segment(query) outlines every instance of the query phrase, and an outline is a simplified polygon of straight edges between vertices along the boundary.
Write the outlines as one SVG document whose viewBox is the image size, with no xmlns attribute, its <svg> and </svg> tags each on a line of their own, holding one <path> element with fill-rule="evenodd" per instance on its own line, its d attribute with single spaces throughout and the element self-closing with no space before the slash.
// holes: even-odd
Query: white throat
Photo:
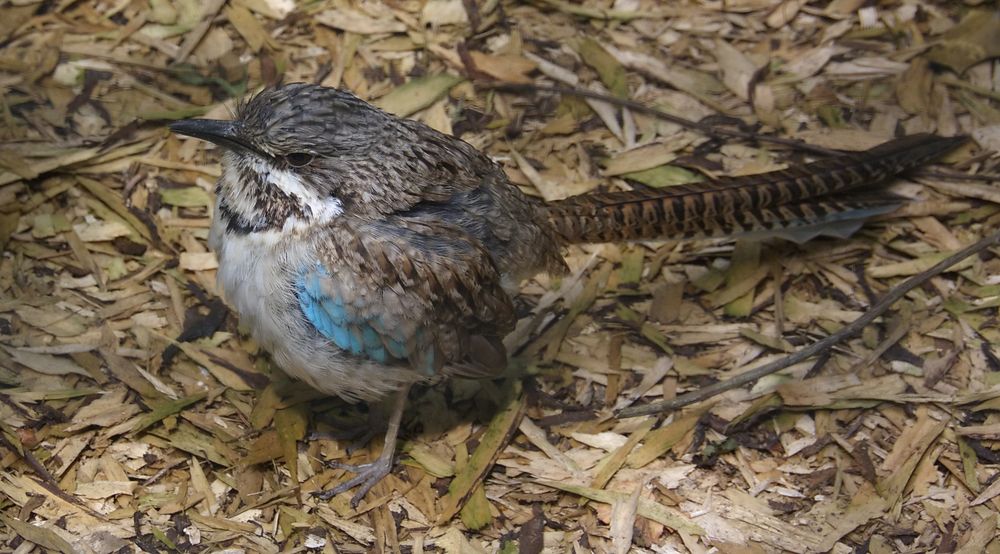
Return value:
<svg viewBox="0 0 1000 554">
<path fill-rule="evenodd" d="M 223 172 L 219 182 L 219 196 L 216 202 L 216 215 L 213 219 L 213 231 L 210 237 L 210 245 L 214 250 L 220 247 L 234 217 L 243 225 L 252 228 L 273 215 L 267 213 L 274 207 L 260 202 L 261 186 L 274 192 L 276 188 L 286 197 L 285 202 L 295 202 L 300 209 L 293 211 L 300 215 L 288 216 L 288 210 L 278 210 L 286 214 L 279 229 L 272 225 L 243 232 L 250 239 L 274 245 L 290 235 L 295 235 L 334 221 L 345 212 L 340 198 L 321 195 L 300 176 L 293 172 L 272 167 L 264 161 L 250 156 L 227 152 L 223 161 Z M 231 214 L 228 219 L 223 220 L 218 217 L 225 206 Z M 253 174 L 254 185 L 247 184 L 248 174 Z"/>
</svg>

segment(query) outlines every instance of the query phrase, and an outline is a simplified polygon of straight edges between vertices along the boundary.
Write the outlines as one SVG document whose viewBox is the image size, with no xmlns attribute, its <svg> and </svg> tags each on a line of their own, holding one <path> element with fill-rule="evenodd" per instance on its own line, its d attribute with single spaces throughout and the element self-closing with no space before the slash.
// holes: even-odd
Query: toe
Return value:
<svg viewBox="0 0 1000 554">
<path fill-rule="evenodd" d="M 391 472 L 392 464 L 392 459 L 387 457 L 380 459 L 373 463 L 360 466 L 352 466 L 335 462 L 326 462 L 332 467 L 344 469 L 358 473 L 355 477 L 330 489 L 315 493 L 317 498 L 327 501 L 341 493 L 358 486 L 357 491 L 351 500 L 351 506 L 356 509 L 365 495 L 379 482 Z"/>
</svg>

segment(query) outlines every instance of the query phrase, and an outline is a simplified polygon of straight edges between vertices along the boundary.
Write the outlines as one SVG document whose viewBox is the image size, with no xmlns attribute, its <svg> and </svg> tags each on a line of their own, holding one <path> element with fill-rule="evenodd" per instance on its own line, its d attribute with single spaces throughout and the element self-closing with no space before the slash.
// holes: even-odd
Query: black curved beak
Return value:
<svg viewBox="0 0 1000 554">
<path fill-rule="evenodd" d="M 226 148 L 241 150 L 252 150 L 250 146 L 241 139 L 236 122 L 222 120 L 200 119 L 187 119 L 173 122 L 170 126 L 172 132 L 208 141 Z"/>
</svg>

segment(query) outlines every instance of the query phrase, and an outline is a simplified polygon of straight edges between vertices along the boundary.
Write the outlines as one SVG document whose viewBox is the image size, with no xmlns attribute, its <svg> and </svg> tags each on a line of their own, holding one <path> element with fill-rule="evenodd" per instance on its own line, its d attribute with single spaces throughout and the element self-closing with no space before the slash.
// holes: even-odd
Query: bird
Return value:
<svg viewBox="0 0 1000 554">
<path fill-rule="evenodd" d="M 266 88 L 238 105 L 232 120 L 188 119 L 171 123 L 172 132 L 213 143 L 223 149 L 208 244 L 218 257 L 217 281 L 223 297 L 280 369 L 326 394 L 363 402 L 387 401 L 392 405 L 381 454 L 364 466 L 343 466 L 357 475 L 321 493 L 325 499 L 356 488 L 351 501 L 355 508 L 371 488 L 392 471 L 395 446 L 410 386 L 454 376 L 494 378 L 508 366 L 503 340 L 515 325 L 514 299 L 521 281 L 543 272 L 558 275 L 568 271 L 561 250 L 568 244 L 743 235 L 754 236 L 786 232 L 796 241 L 846 225 L 848 232 L 866 218 L 895 209 L 901 201 L 875 185 L 933 160 L 964 142 L 965 138 L 917 134 L 896 139 L 864 152 L 843 154 L 773 172 L 656 189 L 594 192 L 547 203 L 531 198 L 510 182 L 501 165 L 468 143 L 416 121 L 388 114 L 344 90 L 311 84 L 293 83 Z"/>
</svg>

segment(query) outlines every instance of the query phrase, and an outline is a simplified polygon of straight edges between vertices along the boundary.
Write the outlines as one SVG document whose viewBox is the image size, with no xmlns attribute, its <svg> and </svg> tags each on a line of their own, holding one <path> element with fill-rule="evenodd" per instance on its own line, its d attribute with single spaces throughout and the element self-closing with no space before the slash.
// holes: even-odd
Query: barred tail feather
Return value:
<svg viewBox="0 0 1000 554">
<path fill-rule="evenodd" d="M 800 244 L 821 236 L 842 239 L 849 237 L 864 225 L 870 218 L 892 212 L 901 206 L 905 199 L 895 196 L 886 194 L 848 200 L 835 200 L 811 201 L 801 204 L 780 206 L 776 209 L 765 209 L 752 221 L 733 226 L 727 229 L 720 229 L 711 236 L 730 236 L 749 239 L 760 240 L 771 238 L 780 238 Z"/>
<path fill-rule="evenodd" d="M 780 235 L 796 240 L 804 240 L 831 230 L 836 235 L 872 216 L 892 211 L 902 200 L 884 193 L 847 193 L 862 187 L 870 187 L 935 159 L 965 141 L 965 137 L 940 137 L 928 134 L 918 134 L 891 141 L 867 151 L 841 155 L 786 169 L 762 174 L 716 180 L 655 190 L 591 193 L 548 204 L 542 208 L 563 243 L 578 243 L 742 235 L 763 236 Z"/>
</svg>

